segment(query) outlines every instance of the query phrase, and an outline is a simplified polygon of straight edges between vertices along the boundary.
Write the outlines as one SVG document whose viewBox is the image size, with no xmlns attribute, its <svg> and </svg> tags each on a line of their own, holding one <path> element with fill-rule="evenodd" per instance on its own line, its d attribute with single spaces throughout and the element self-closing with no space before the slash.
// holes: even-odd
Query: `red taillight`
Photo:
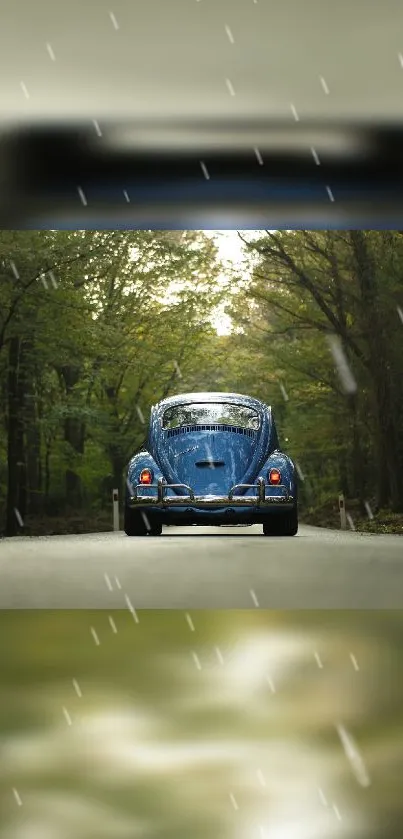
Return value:
<svg viewBox="0 0 403 839">
<path fill-rule="evenodd" d="M 152 482 L 153 476 L 152 472 L 148 469 L 143 469 L 141 473 L 140 472 L 139 482 L 142 484 L 150 485 Z"/>
<path fill-rule="evenodd" d="M 272 468 L 269 472 L 268 476 L 269 482 L 272 485 L 279 485 L 281 482 L 281 474 L 279 470 L 275 468 Z"/>
</svg>

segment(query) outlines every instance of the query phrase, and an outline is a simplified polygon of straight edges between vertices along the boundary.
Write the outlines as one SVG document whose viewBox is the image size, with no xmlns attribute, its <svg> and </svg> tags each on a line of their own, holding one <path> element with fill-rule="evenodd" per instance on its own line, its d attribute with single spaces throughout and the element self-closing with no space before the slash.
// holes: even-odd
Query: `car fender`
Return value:
<svg viewBox="0 0 403 839">
<path fill-rule="evenodd" d="M 281 484 L 286 486 L 293 497 L 297 498 L 297 473 L 295 465 L 291 458 L 287 455 L 279 450 L 276 450 L 272 452 L 263 465 L 259 473 L 258 477 L 263 477 L 267 483 L 269 469 L 276 468 L 280 471 L 282 478 Z M 275 486 L 270 486 L 271 491 L 275 489 Z"/>
<path fill-rule="evenodd" d="M 130 487 L 135 487 L 139 482 L 139 475 L 143 469 L 150 469 L 153 473 L 153 485 L 157 482 L 160 477 L 163 477 L 161 470 L 152 456 L 148 451 L 144 450 L 136 454 L 130 461 L 127 468 L 126 491 L 126 497 L 130 496 Z M 150 487 L 144 486 L 148 493 L 150 493 Z M 140 495 L 143 490 L 139 490 Z"/>
</svg>

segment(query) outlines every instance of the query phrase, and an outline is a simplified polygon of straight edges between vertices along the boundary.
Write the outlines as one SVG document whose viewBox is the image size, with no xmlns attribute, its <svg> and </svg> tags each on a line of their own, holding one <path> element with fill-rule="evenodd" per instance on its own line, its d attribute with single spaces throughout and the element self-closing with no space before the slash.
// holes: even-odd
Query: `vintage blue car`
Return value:
<svg viewBox="0 0 403 839">
<path fill-rule="evenodd" d="M 291 459 L 279 449 L 279 443 L 271 408 L 254 398 L 238 394 L 219 392 L 181 394 L 163 400 L 152 408 L 147 442 L 144 449 L 135 454 L 128 465 L 125 498 L 124 528 L 127 536 L 161 535 L 163 525 L 214 525 L 263 524 L 263 535 L 294 536 L 298 530 L 297 485 L 296 469 Z"/>
</svg>

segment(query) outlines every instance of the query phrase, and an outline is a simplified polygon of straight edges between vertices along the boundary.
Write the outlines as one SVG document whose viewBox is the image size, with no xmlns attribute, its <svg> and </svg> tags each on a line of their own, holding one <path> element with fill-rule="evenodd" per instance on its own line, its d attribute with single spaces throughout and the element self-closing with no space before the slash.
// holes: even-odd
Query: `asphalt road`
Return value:
<svg viewBox="0 0 403 839">
<path fill-rule="evenodd" d="M 303 526 L 296 538 L 265 538 L 257 526 L 237 528 L 165 528 L 161 537 L 129 538 L 123 533 L 109 533 L 31 538 L 19 537 L 0 541 L 0 608 L 75 609 L 79 608 L 110 609 L 127 608 L 135 611 L 141 608 L 210 608 L 332 609 L 359 608 L 403 608 L 403 539 L 399 536 L 385 536 L 335 531 Z"/>
</svg>

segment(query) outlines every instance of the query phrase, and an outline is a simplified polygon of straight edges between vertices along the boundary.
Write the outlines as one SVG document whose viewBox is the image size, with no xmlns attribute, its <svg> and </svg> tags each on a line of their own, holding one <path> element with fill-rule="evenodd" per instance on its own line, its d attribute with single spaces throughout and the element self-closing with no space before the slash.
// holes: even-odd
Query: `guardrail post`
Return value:
<svg viewBox="0 0 403 839">
<path fill-rule="evenodd" d="M 347 520 L 344 494 L 339 494 L 339 504 L 340 520 L 341 530 L 346 530 L 347 528 Z"/>
<path fill-rule="evenodd" d="M 119 531 L 119 492 L 117 488 L 112 491 L 113 503 L 113 531 Z"/>
</svg>

